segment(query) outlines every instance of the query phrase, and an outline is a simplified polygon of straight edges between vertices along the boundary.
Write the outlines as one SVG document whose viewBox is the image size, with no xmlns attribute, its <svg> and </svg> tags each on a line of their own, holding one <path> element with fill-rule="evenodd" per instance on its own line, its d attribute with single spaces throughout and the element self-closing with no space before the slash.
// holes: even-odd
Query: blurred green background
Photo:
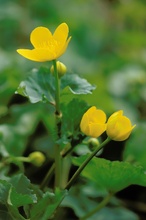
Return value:
<svg viewBox="0 0 146 220">
<path fill-rule="evenodd" d="M 97 89 L 93 93 L 93 95 L 85 95 L 81 97 L 90 105 L 94 105 L 104 110 L 109 115 L 115 111 L 123 109 L 126 116 L 130 117 L 132 124 L 137 123 L 137 129 L 131 140 L 132 146 L 127 144 L 127 150 L 124 154 L 124 158 L 128 158 L 131 154 L 134 145 L 134 159 L 138 156 L 138 160 L 146 168 L 146 151 L 144 147 L 146 140 L 145 136 L 146 108 L 146 7 L 146 0 L 63 0 L 59 1 L 55 0 L 37 0 L 33 1 L 29 0 L 0 0 L 0 117 L 0 137 L 9 154 L 20 155 L 27 154 L 27 150 L 32 151 L 35 149 L 48 152 L 48 146 L 51 146 L 51 140 L 47 138 L 44 134 L 51 130 L 50 125 L 51 118 L 47 115 L 50 110 L 48 106 L 42 107 L 39 103 L 32 105 L 24 98 L 14 93 L 20 82 L 28 76 L 31 69 L 39 67 L 43 65 L 48 66 L 48 63 L 38 63 L 30 61 L 17 54 L 16 49 L 21 48 L 32 48 L 29 38 L 31 31 L 38 26 L 43 26 L 47 27 L 53 32 L 58 25 L 63 22 L 67 23 L 69 27 L 72 39 L 65 54 L 59 60 L 64 62 L 70 72 L 76 73 L 85 78 L 91 83 L 96 85 Z M 141 144 L 141 154 L 137 147 Z M 31 172 L 28 171 L 27 175 L 31 177 Z M 142 201 L 146 203 L 145 198 L 141 197 Z M 137 194 L 136 200 L 140 198 Z M 33 180 L 36 181 L 36 175 Z"/>
</svg>

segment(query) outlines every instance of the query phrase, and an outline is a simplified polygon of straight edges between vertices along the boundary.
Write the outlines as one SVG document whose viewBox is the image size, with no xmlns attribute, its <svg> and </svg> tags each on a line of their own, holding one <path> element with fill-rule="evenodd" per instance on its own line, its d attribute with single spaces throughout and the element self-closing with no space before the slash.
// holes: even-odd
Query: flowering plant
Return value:
<svg viewBox="0 0 146 220">
<path fill-rule="evenodd" d="M 65 65 L 57 59 L 65 53 L 71 39 L 68 35 L 69 29 L 67 23 L 63 23 L 58 26 L 53 34 L 45 27 L 38 27 L 33 30 L 30 36 L 30 40 L 35 49 L 18 49 L 17 52 L 22 56 L 32 61 L 41 62 L 51 61 L 47 67 L 42 67 L 39 69 L 33 69 L 31 73 L 18 87 L 16 93 L 28 99 L 36 107 L 36 115 L 31 115 L 30 120 L 35 120 L 36 117 L 40 117 L 47 129 L 47 138 L 48 147 L 44 146 L 42 140 L 36 143 L 41 145 L 40 151 L 31 149 L 31 153 L 25 156 L 23 151 L 20 155 L 14 155 L 4 151 L 3 155 L 2 166 L 10 167 L 12 163 L 19 169 L 10 181 L 8 175 L 9 171 L 6 172 L 0 183 L 1 187 L 0 197 L 3 204 L 9 212 L 11 219 L 30 220 L 38 219 L 42 220 L 57 219 L 58 207 L 69 206 L 76 193 L 79 184 L 85 185 L 87 190 L 90 184 L 92 192 L 92 187 L 96 189 L 101 188 L 105 191 L 102 202 L 93 201 L 94 208 L 90 207 L 81 212 L 75 211 L 80 220 L 88 219 L 92 219 L 97 215 L 98 211 L 105 207 L 111 199 L 116 193 L 129 186 L 135 184 L 142 186 L 146 186 L 146 181 L 145 168 L 137 164 L 133 164 L 129 158 L 124 161 L 111 161 L 100 157 L 100 153 L 106 148 L 111 147 L 110 142 L 114 140 L 118 147 L 119 141 L 127 141 L 134 129 L 131 122 L 130 118 L 123 116 L 123 110 L 115 111 L 109 118 L 103 109 L 98 108 L 98 103 L 95 103 L 96 106 L 89 106 L 89 104 L 78 97 L 80 95 L 92 94 L 96 87 L 78 75 L 69 73 Z M 25 175 L 25 169 L 27 169 L 27 165 L 34 169 L 37 174 L 41 168 L 40 182 L 38 183 L 29 180 L 29 176 Z M 88 196 L 84 194 L 84 198 L 89 200 Z M 78 167 L 74 172 L 74 166 Z M 82 179 L 81 183 L 77 182 Z M 66 99 L 69 95 L 69 100 Z M 74 195 L 72 195 L 75 189 Z"/>
</svg>

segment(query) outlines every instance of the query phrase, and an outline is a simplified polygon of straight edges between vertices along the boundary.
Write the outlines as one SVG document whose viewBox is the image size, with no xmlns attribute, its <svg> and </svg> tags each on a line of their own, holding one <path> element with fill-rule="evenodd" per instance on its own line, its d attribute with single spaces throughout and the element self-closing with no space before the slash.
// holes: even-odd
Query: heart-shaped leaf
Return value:
<svg viewBox="0 0 146 220">
<path fill-rule="evenodd" d="M 105 189 L 109 191 L 116 192 L 121 190 L 129 186 L 130 185 L 135 184 L 143 186 L 146 186 L 146 177 L 145 170 L 140 166 L 135 166 L 127 162 L 113 161 L 114 162 L 105 159 L 99 158 L 94 157 L 85 168 L 82 172 L 82 175 L 87 178 L 94 182 L 100 187 Z M 83 162 L 88 156 L 89 155 L 85 155 L 77 158 L 73 158 L 73 163 L 78 166 L 80 166 Z"/>
<path fill-rule="evenodd" d="M 45 102 L 54 103 L 55 97 L 55 79 L 54 77 L 47 68 L 42 67 L 38 70 L 36 69 L 32 70 L 31 74 L 26 80 L 21 82 L 15 94 L 19 94 L 26 97 L 30 100 L 31 103 L 41 102 Z M 92 92 L 96 87 L 92 85 L 85 79 L 81 78 L 78 75 L 74 74 L 70 74 L 68 73 L 60 79 L 60 87 L 63 94 L 64 94 L 64 90 L 69 94 L 70 92 L 75 95 L 84 94 L 91 94 Z M 67 92 L 66 88 L 70 88 Z"/>
</svg>

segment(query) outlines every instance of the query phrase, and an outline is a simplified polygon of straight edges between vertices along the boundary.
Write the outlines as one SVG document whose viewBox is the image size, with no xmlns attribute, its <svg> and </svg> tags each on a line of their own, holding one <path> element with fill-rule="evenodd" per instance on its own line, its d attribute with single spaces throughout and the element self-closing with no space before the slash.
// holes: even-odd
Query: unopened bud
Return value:
<svg viewBox="0 0 146 220">
<path fill-rule="evenodd" d="M 92 150 L 93 150 L 98 147 L 100 143 L 99 143 L 98 139 L 94 138 L 90 138 L 87 143 L 88 143 L 89 149 Z"/>
<path fill-rule="evenodd" d="M 44 154 L 38 151 L 37 151 L 30 153 L 28 157 L 31 163 L 34 165 L 39 167 L 43 165 L 42 164 L 45 162 L 45 158 Z"/>
<path fill-rule="evenodd" d="M 62 62 L 58 61 L 56 62 L 58 74 L 59 78 L 60 78 L 66 74 L 67 68 L 66 67 Z M 51 73 L 54 74 L 54 65 L 52 65 L 50 69 Z"/>
</svg>

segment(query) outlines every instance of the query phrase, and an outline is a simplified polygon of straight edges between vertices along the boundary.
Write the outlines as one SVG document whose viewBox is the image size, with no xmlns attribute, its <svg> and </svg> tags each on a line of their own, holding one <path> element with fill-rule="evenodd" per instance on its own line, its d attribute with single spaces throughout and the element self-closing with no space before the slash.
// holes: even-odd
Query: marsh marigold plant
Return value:
<svg viewBox="0 0 146 220">
<path fill-rule="evenodd" d="M 36 28 L 31 32 L 30 39 L 31 42 L 34 47 L 35 48 L 31 50 L 29 49 L 18 49 L 17 52 L 24 57 L 28 59 L 33 61 L 40 62 L 51 61 L 56 59 L 62 55 L 66 51 L 68 44 L 71 39 L 71 37 L 68 38 L 68 34 L 69 30 L 68 25 L 65 23 L 61 23 L 56 29 L 54 33 L 52 34 L 49 29 L 48 29 L 45 27 L 38 27 Z"/>
<path fill-rule="evenodd" d="M 98 109 L 94 106 L 90 108 L 89 108 L 84 114 L 81 120 L 80 127 L 81 131 L 88 136 L 90 136 L 96 138 L 100 136 L 106 129 L 106 115 L 102 110 Z"/>
<path fill-rule="evenodd" d="M 102 153 L 101 149 L 108 145 L 111 149 L 111 153 L 114 153 L 112 143 L 109 144 L 111 140 L 118 141 L 123 141 L 128 138 L 135 126 L 131 122 L 129 118 L 123 115 L 123 111 L 121 110 L 114 113 L 107 119 L 105 112 L 93 106 L 86 111 L 88 104 L 85 100 L 81 100 L 82 95 L 91 94 L 97 85 L 91 85 L 85 78 L 80 78 L 78 74 L 70 74 L 65 65 L 57 59 L 65 53 L 71 38 L 68 34 L 69 30 L 67 23 L 61 23 L 53 33 L 45 27 L 38 27 L 34 29 L 30 35 L 30 41 L 33 46 L 33 49 L 18 49 L 17 52 L 22 56 L 32 61 L 41 62 L 52 61 L 52 65 L 48 62 L 48 66 L 33 69 L 28 77 L 20 83 L 15 93 L 26 97 L 33 104 L 33 108 L 28 104 L 14 108 L 15 112 L 22 114 L 22 120 L 27 114 L 30 119 L 25 122 L 29 124 L 21 123 L 21 117 L 17 117 L 19 123 L 16 122 L 16 128 L 12 133 L 10 143 L 4 142 L 7 136 L 7 132 L 12 129 L 11 122 L 7 129 L 1 130 L 2 135 L 1 139 L 2 145 L 0 166 L 2 173 L 0 182 L 1 188 L 0 197 L 0 201 L 2 209 L 0 214 L 5 219 L 10 216 L 10 219 L 37 219 L 42 220 L 55 219 L 59 219 L 62 213 L 64 217 L 70 218 L 68 211 L 65 214 L 67 202 L 74 197 L 76 201 L 80 199 L 76 191 L 81 191 L 81 196 L 86 200 L 80 205 L 73 202 L 69 208 L 73 209 L 75 219 L 99 219 L 98 211 L 105 207 L 115 193 L 133 184 L 142 186 L 146 186 L 146 182 L 145 167 L 140 166 L 132 152 L 128 156 L 123 152 L 125 161 L 112 161 L 103 158 L 104 154 L 99 157 L 99 152 Z M 103 200 L 96 205 L 95 197 L 85 192 L 87 188 L 92 192 L 99 195 L 103 194 Z M 115 216 L 114 209 L 120 201 L 112 207 L 109 205 L 111 216 Z M 93 209 L 86 209 L 83 211 L 82 206 L 88 207 L 90 200 L 93 204 Z M 20 144 L 17 138 L 23 141 L 23 149 L 19 149 Z M 19 131 L 18 127 L 19 124 L 24 132 L 23 136 Z M 39 133 L 40 128 L 39 123 L 45 128 Z M 104 215 L 105 219 L 109 219 L 109 213 Z M 14 142 L 14 150 L 11 146 L 12 140 Z M 105 132 L 108 134 L 98 139 Z M 81 181 L 80 184 L 76 181 L 79 177 Z M 73 190 L 70 195 L 70 189 L 73 185 Z M 22 155 L 28 151 L 28 156 Z M 12 135 L 17 136 L 15 141 Z M 98 185 L 94 190 L 93 185 Z M 80 210 L 77 214 L 76 207 Z M 133 156 L 136 163 L 133 164 Z M 63 210 L 61 204 L 64 201 Z M 28 143 L 30 143 L 30 148 L 28 149 Z M 37 151 L 38 147 L 42 151 Z M 106 194 L 101 193 L 104 190 Z"/>
<path fill-rule="evenodd" d="M 123 115 L 123 111 L 121 110 L 119 111 L 118 111 L 112 114 L 109 118 L 107 122 L 107 127 L 106 132 L 109 137 L 113 140 L 118 141 L 123 141 L 127 139 L 130 135 L 133 129 L 136 125 L 132 126 L 130 119 Z"/>
</svg>

